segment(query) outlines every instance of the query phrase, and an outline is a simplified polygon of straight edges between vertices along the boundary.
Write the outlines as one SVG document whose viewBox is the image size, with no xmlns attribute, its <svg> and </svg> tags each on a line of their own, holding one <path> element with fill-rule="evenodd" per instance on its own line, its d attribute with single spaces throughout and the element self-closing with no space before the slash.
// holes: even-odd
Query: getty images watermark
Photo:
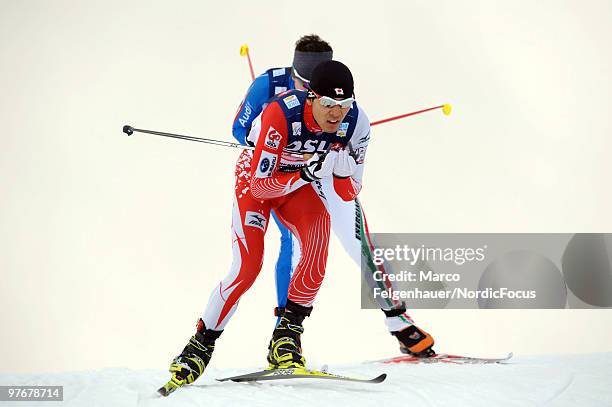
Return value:
<svg viewBox="0 0 612 407">
<path fill-rule="evenodd" d="M 611 237 L 607 234 L 372 234 L 369 249 L 362 250 L 362 308 L 388 308 L 404 303 L 411 308 L 591 308 L 612 306 L 612 273 L 607 253 L 612 252 Z"/>
<path fill-rule="evenodd" d="M 461 273 L 457 272 L 449 273 L 436 273 L 430 268 L 420 269 L 416 271 L 401 270 L 396 273 L 385 273 L 384 268 L 380 267 L 374 271 L 373 279 L 384 287 L 374 287 L 373 294 L 375 298 L 379 297 L 396 301 L 409 299 L 475 299 L 484 298 L 535 299 L 537 295 L 535 290 L 512 290 L 502 286 L 497 289 L 487 288 L 483 290 L 470 289 L 458 286 L 451 289 L 430 290 L 419 288 L 419 283 L 435 283 L 440 282 L 461 283 Z M 423 245 L 419 247 L 413 247 L 407 244 L 401 245 L 397 244 L 392 248 L 373 248 L 373 265 L 380 266 L 392 262 L 406 262 L 407 265 L 414 266 L 418 263 L 452 262 L 455 266 L 462 266 L 467 263 L 484 261 L 487 246 L 474 248 L 466 247 L 455 248 L 427 247 Z M 392 284 L 384 284 L 388 282 L 400 282 L 417 283 L 414 287 L 403 290 L 393 290 Z"/>
</svg>

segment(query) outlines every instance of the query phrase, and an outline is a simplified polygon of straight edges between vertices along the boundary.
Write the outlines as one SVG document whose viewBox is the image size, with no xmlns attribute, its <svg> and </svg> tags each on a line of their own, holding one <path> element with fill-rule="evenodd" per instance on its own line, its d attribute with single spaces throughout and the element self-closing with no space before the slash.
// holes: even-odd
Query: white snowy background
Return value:
<svg viewBox="0 0 612 407">
<path fill-rule="evenodd" d="M 214 285 L 227 272 L 231 259 L 229 226 L 236 150 L 141 135 L 128 138 L 120 132 L 123 125 L 231 140 L 231 122 L 250 81 L 246 60 L 237 51 L 247 42 L 257 72 L 291 63 L 293 44 L 300 36 L 314 31 L 332 44 L 336 57 L 353 69 L 358 100 L 373 120 L 451 102 L 455 113 L 447 118 L 438 111 L 378 126 L 369 148 L 362 202 L 373 232 L 608 232 L 612 229 L 610 79 L 612 68 L 612 4 L 608 1 L 415 1 L 271 3 L 176 1 L 0 1 L 0 384 L 64 384 L 67 405 L 232 405 L 286 403 L 297 405 L 348 403 L 359 405 L 582 405 L 611 405 L 612 315 L 609 310 L 420 310 L 411 312 L 416 321 L 435 336 L 440 351 L 478 356 L 518 355 L 508 366 L 360 366 L 361 361 L 396 355 L 396 341 L 386 332 L 380 311 L 359 309 L 359 272 L 333 239 L 326 278 L 304 336 L 305 357 L 314 368 L 326 363 L 340 372 L 367 375 L 387 370 L 389 377 L 382 385 L 366 386 L 322 383 L 244 385 L 215 383 L 213 378 L 262 366 L 273 324 L 274 288 L 272 271 L 278 249 L 278 232 L 270 227 L 264 268 L 219 342 L 209 374 L 200 383 L 165 400 L 150 399 L 152 392 L 167 379 L 166 366 L 187 341 Z"/>
<path fill-rule="evenodd" d="M 0 381 L 26 385 L 64 385 L 64 402 L 35 402 L 34 406 L 45 405 L 119 407 L 146 406 L 266 406 L 280 405 L 301 407 L 350 405 L 359 406 L 409 406 L 420 407 L 443 406 L 447 407 L 466 406 L 545 406 L 549 407 L 574 406 L 612 406 L 612 395 L 610 391 L 612 367 L 612 354 L 558 355 L 519 357 L 503 365 L 393 365 L 371 364 L 329 366 L 332 371 L 367 377 L 386 372 L 389 376 L 382 384 L 359 384 L 307 379 L 254 383 L 217 382 L 215 378 L 245 373 L 245 369 L 224 369 L 210 368 L 205 376 L 192 385 L 181 388 L 167 398 L 163 398 L 152 391 L 167 379 L 167 373 L 160 370 L 136 370 L 125 368 L 110 368 L 96 371 L 33 375 L 0 375 Z M 25 402 L 4 402 L 3 406 L 22 406 Z"/>
</svg>

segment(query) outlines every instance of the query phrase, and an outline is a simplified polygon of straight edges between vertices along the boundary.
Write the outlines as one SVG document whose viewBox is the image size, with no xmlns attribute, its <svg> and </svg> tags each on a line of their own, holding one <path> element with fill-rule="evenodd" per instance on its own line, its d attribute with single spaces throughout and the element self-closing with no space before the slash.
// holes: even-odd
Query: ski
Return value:
<svg viewBox="0 0 612 407">
<path fill-rule="evenodd" d="M 384 373 L 372 379 L 365 379 L 340 375 L 335 374 L 324 371 L 299 368 L 287 368 L 283 369 L 272 369 L 259 371 L 241 375 L 217 379 L 219 381 L 249 382 L 260 381 L 278 380 L 302 378 L 311 379 L 322 379 L 343 381 L 365 383 L 380 383 L 384 381 L 387 375 Z"/>
<path fill-rule="evenodd" d="M 513 357 L 513 353 L 509 353 L 506 357 L 500 358 L 482 358 L 445 354 L 437 354 L 428 358 L 422 357 L 418 357 L 411 355 L 406 355 L 390 358 L 372 361 L 365 363 L 372 363 L 395 364 L 402 363 L 417 364 L 438 363 L 461 364 L 489 364 L 502 363 L 508 361 Z"/>
</svg>

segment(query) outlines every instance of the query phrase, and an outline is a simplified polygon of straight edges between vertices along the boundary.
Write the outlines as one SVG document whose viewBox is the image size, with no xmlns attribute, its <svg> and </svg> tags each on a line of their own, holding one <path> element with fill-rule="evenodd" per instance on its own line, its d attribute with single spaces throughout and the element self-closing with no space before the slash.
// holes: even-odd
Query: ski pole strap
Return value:
<svg viewBox="0 0 612 407">
<path fill-rule="evenodd" d="M 386 316 L 387 317 L 396 317 L 401 315 L 406 312 L 405 304 L 402 304 L 402 306 L 403 307 L 389 310 L 382 309 L 382 310 Z"/>
</svg>

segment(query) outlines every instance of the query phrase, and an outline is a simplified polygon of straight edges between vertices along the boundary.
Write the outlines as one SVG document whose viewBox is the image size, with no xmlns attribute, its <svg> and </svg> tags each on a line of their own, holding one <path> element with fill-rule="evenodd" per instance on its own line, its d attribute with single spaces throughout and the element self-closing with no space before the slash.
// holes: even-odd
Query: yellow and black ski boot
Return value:
<svg viewBox="0 0 612 407">
<path fill-rule="evenodd" d="M 211 358 L 214 350 L 215 342 L 223 331 L 207 330 L 201 318 L 197 325 L 197 332 L 191 338 L 179 356 L 174 359 L 171 364 L 169 370 L 172 376 L 169 382 L 158 390 L 159 395 L 166 396 L 185 384 L 191 384 L 203 373 Z"/>
<path fill-rule="evenodd" d="M 305 360 L 302 355 L 301 340 L 301 335 L 304 331 L 302 324 L 305 317 L 309 316 L 313 307 L 306 307 L 293 302 L 287 299 L 287 304 L 282 314 L 279 322 L 273 332 L 272 338 L 269 345 L 269 352 L 267 358 L 269 365 L 269 369 L 300 368 L 305 368 Z"/>
</svg>

